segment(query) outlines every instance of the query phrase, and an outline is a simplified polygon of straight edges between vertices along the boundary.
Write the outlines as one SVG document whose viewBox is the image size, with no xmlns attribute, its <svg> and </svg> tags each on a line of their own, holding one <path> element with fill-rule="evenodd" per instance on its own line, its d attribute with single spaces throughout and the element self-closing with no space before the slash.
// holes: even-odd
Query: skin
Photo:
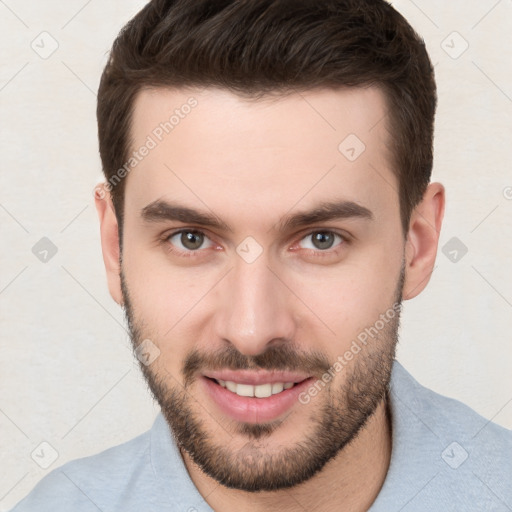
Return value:
<svg viewBox="0 0 512 512">
<path fill-rule="evenodd" d="M 104 259 L 111 296 L 127 310 L 134 347 L 147 338 L 161 351 L 151 366 L 141 366 L 171 428 L 180 429 L 173 406 L 181 399 L 179 406 L 207 437 L 207 444 L 197 449 L 212 462 L 209 468 L 184 446 L 180 451 L 194 484 L 213 509 L 225 511 L 302 510 L 367 510 L 378 494 L 387 473 L 391 452 L 391 428 L 385 393 L 397 338 L 398 316 L 307 404 L 297 403 L 276 423 L 243 425 L 225 416 L 202 391 L 200 372 L 229 353 L 235 353 L 245 367 L 284 368 L 273 355 L 288 354 L 291 370 L 304 370 L 315 355 L 329 366 L 348 350 L 360 332 L 375 323 L 396 301 L 412 299 L 426 287 L 434 265 L 445 202 L 443 185 L 431 182 L 411 217 L 406 237 L 401 229 L 397 180 L 388 162 L 385 100 L 378 87 L 337 90 L 318 90 L 249 102 L 227 91 L 213 88 L 184 90 L 155 89 L 142 92 L 136 97 L 132 127 L 133 147 L 138 149 L 156 126 L 193 96 L 199 104 L 128 174 L 125 193 L 122 266 L 120 262 L 118 226 L 109 194 L 96 194 Z M 290 487 L 253 493 L 242 485 L 257 476 L 264 483 L 268 460 L 277 473 L 296 470 L 297 463 L 308 465 L 316 453 L 313 449 L 299 455 L 294 451 L 300 444 L 323 436 L 337 448 L 314 474 Z M 288 216 L 313 209 L 324 201 L 349 200 L 372 211 L 372 219 L 353 217 L 326 220 L 279 232 L 278 225 Z M 213 215 L 232 229 L 208 228 L 194 222 L 143 219 L 143 209 L 157 200 L 171 201 Z M 340 153 L 337 146 L 351 132 L 363 140 L 367 148 L 353 163 Z M 173 233 L 184 228 L 199 230 L 207 236 L 198 250 L 187 249 Z M 250 235 L 263 251 L 249 264 L 235 250 Z M 319 232 L 340 234 L 328 249 L 315 247 L 311 235 Z M 361 391 L 355 412 L 361 415 L 363 425 L 352 425 L 347 418 L 349 401 Z M 183 368 L 193 352 L 200 355 L 199 369 L 187 375 Z M 232 485 L 219 484 L 217 469 L 233 475 Z M 321 377 L 320 364 L 308 373 Z"/>
</svg>

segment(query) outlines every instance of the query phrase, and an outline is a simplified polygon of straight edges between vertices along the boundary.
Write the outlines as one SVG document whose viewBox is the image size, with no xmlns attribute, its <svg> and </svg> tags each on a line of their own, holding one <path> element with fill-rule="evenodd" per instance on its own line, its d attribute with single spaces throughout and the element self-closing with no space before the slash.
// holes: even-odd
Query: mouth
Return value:
<svg viewBox="0 0 512 512">
<path fill-rule="evenodd" d="M 265 382 L 263 378 L 251 379 L 261 381 L 257 383 L 250 383 L 241 379 L 231 380 L 207 376 L 203 376 L 199 379 L 205 395 L 221 414 L 237 421 L 249 423 L 261 423 L 275 420 L 292 410 L 299 401 L 299 395 L 306 390 L 316 377 L 283 378 L 275 374 Z"/>
<path fill-rule="evenodd" d="M 213 381 L 222 387 L 239 396 L 246 397 L 267 398 L 271 396 L 279 394 L 286 390 L 290 389 L 308 379 L 304 379 L 299 382 L 271 382 L 255 385 L 239 383 L 232 381 L 205 377 Z"/>
</svg>

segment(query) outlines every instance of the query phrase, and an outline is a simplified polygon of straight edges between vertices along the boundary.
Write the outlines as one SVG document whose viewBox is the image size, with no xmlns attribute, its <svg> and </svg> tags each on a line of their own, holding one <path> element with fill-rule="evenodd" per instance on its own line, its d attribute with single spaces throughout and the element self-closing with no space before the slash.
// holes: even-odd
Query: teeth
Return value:
<svg viewBox="0 0 512 512">
<path fill-rule="evenodd" d="M 225 387 L 230 391 L 232 392 L 236 392 L 237 386 L 237 384 L 231 381 L 226 381 L 225 383 Z"/>
<path fill-rule="evenodd" d="M 272 385 L 272 394 L 275 394 L 280 392 L 283 391 L 284 387 L 284 384 L 282 383 L 275 383 L 273 384 Z"/>
<path fill-rule="evenodd" d="M 240 396 L 250 397 L 254 397 L 255 391 L 255 386 L 242 384 L 236 384 L 236 389 L 235 393 L 239 395 Z"/>
<path fill-rule="evenodd" d="M 240 396 L 249 397 L 265 398 L 281 392 L 294 386 L 295 383 L 291 382 L 285 383 L 276 383 L 270 384 L 270 383 L 253 386 L 254 385 L 241 384 L 230 381 L 226 381 L 218 379 L 217 382 L 223 387 Z"/>
</svg>

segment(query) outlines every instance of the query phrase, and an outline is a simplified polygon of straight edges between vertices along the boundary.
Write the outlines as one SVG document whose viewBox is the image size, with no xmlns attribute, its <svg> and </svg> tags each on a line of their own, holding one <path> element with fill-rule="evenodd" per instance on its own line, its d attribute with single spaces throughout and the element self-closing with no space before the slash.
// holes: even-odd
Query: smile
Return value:
<svg viewBox="0 0 512 512">
<path fill-rule="evenodd" d="M 227 381 L 219 379 L 215 379 L 218 384 L 239 396 L 248 397 L 266 398 L 276 394 L 278 394 L 285 390 L 292 388 L 296 384 L 293 382 L 282 383 L 284 382 L 267 383 L 258 385 L 253 385 L 237 383 L 233 381 Z"/>
</svg>

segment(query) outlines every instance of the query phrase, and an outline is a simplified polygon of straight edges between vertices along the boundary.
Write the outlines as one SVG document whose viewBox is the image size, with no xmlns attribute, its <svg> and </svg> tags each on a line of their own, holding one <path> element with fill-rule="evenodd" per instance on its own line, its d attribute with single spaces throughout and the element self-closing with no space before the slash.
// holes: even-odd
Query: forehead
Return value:
<svg viewBox="0 0 512 512">
<path fill-rule="evenodd" d="M 397 181 L 391 169 L 388 151 L 389 139 L 386 120 L 386 103 L 382 91 L 375 87 L 299 92 L 283 96 L 268 96 L 258 100 L 248 100 L 226 90 L 213 88 L 199 89 L 169 89 L 159 88 L 141 91 L 135 99 L 131 129 L 132 151 L 140 153 L 127 177 L 126 206 L 139 210 L 155 199 L 178 199 L 191 205 L 202 205 L 242 219 L 244 215 L 262 218 L 263 212 L 285 212 L 300 202 L 303 207 L 315 201 L 345 198 L 381 210 L 390 202 L 398 203 Z"/>
</svg>

